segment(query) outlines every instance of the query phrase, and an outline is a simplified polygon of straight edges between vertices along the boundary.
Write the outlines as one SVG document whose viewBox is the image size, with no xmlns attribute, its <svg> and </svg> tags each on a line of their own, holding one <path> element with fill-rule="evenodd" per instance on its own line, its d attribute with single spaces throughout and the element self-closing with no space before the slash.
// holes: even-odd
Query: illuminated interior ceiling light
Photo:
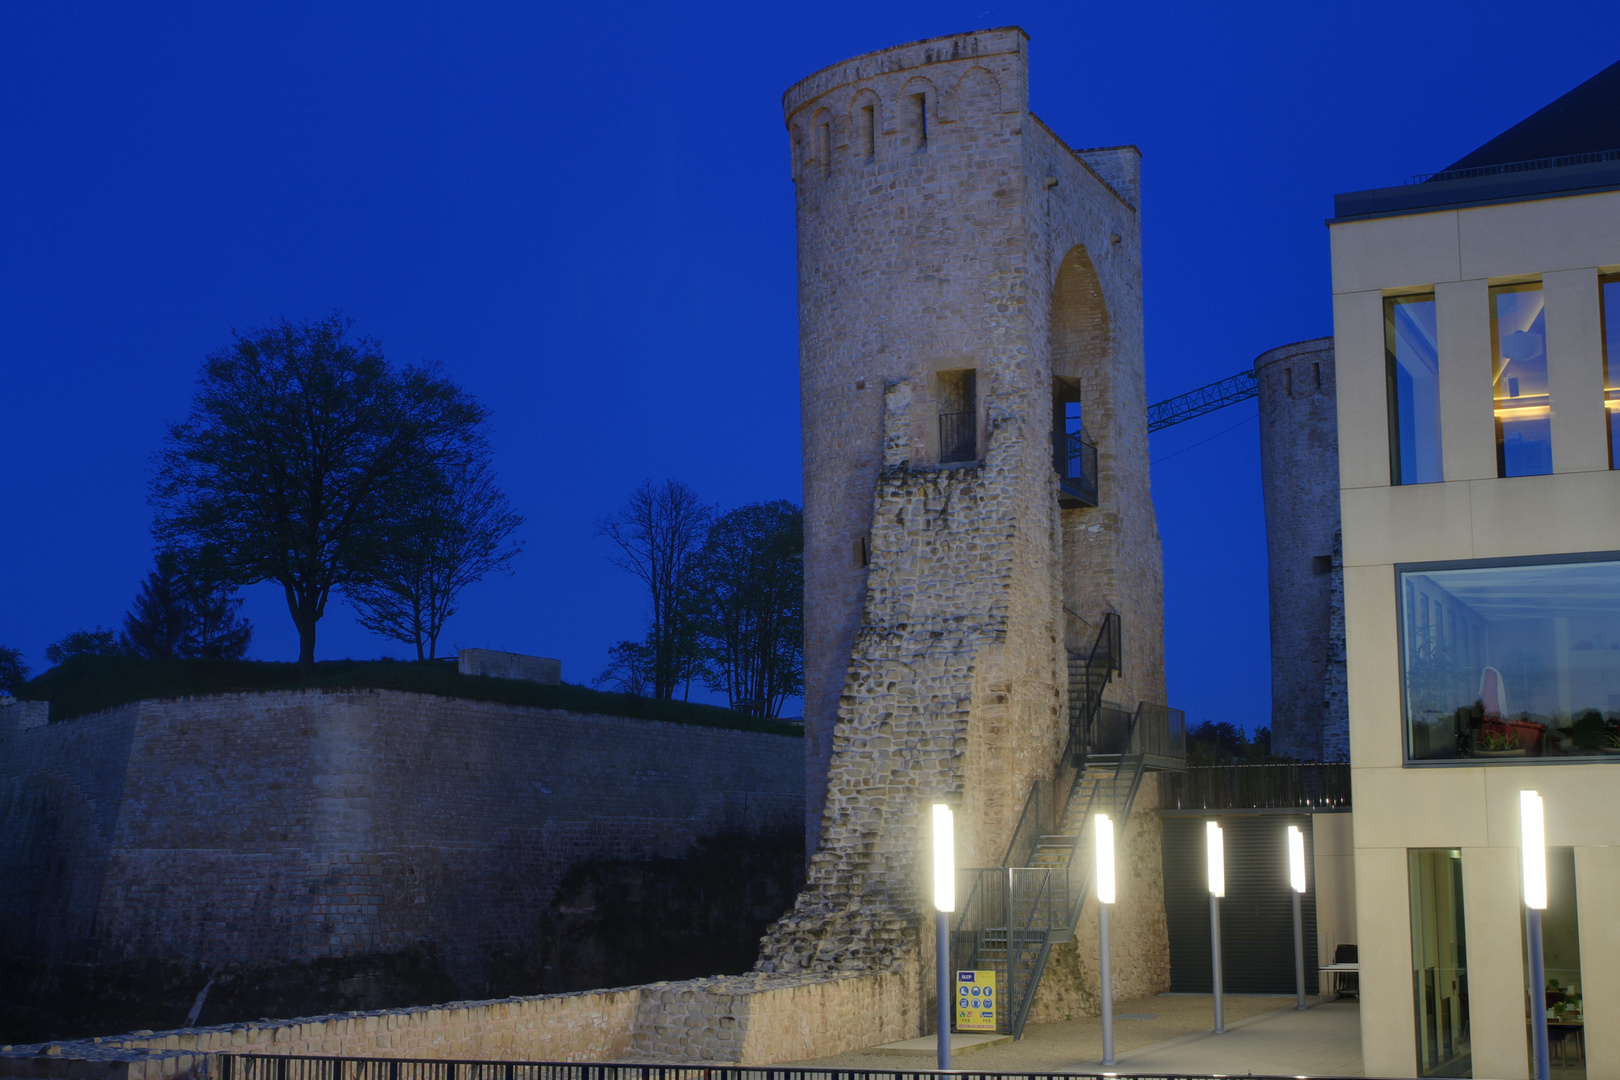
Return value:
<svg viewBox="0 0 1620 1080">
<path fill-rule="evenodd" d="M 1543 800 L 1535 790 L 1520 790 L 1521 842 L 1524 900 L 1527 907 L 1543 911 L 1547 906 L 1547 883 L 1545 849 Z"/>
<path fill-rule="evenodd" d="M 954 834 L 952 810 L 944 803 L 936 803 L 932 805 L 934 885 L 934 901 L 937 912 L 954 912 L 955 900 Z"/>
</svg>

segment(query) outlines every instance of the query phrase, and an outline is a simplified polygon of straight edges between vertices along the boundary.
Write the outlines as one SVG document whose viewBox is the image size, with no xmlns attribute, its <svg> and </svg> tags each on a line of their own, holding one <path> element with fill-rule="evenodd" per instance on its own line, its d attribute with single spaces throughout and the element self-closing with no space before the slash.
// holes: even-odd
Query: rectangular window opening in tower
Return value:
<svg viewBox="0 0 1620 1080">
<path fill-rule="evenodd" d="M 875 157 L 876 132 L 876 116 L 875 105 L 866 105 L 857 112 L 857 135 L 856 144 L 864 159 L 870 161 Z"/>
<path fill-rule="evenodd" d="M 977 415 L 976 390 L 976 372 L 973 368 L 938 372 L 939 404 L 939 462 L 944 463 L 975 461 L 977 455 L 976 423 Z"/>
<path fill-rule="evenodd" d="M 1081 381 L 1075 377 L 1053 377 L 1052 428 L 1053 466 L 1058 475 L 1060 487 L 1059 504 L 1066 508 L 1097 506 L 1097 450 L 1084 425 Z"/>
<path fill-rule="evenodd" d="M 928 136 L 927 122 L 926 93 L 910 95 L 914 113 L 915 149 L 920 152 L 926 148 Z"/>
</svg>

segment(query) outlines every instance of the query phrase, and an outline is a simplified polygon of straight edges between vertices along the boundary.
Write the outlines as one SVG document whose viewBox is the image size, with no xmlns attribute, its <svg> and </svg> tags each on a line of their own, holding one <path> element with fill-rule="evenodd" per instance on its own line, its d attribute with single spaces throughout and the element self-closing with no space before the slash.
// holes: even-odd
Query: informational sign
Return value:
<svg viewBox="0 0 1620 1080">
<path fill-rule="evenodd" d="M 996 1031 L 996 974 L 993 970 L 957 971 L 956 1027 L 957 1031 Z"/>
</svg>

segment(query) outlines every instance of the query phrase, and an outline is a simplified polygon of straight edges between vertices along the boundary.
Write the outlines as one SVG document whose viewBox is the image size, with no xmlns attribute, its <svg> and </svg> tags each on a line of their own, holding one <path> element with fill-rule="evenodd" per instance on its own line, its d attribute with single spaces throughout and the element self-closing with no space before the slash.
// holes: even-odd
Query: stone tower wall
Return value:
<svg viewBox="0 0 1620 1080">
<path fill-rule="evenodd" d="M 1268 555 L 1272 676 L 1272 745 L 1275 752 L 1306 760 L 1321 760 L 1330 688 L 1330 655 L 1335 653 L 1330 631 L 1335 542 L 1339 526 L 1338 464 L 1333 340 L 1322 338 L 1286 345 L 1262 354 L 1254 364 L 1259 387 L 1260 445 Z M 1343 663 L 1342 626 L 1336 654 Z"/>
<path fill-rule="evenodd" d="M 1087 646 L 1108 609 L 1124 616 L 1126 660 L 1110 698 L 1163 702 L 1160 553 L 1147 482 L 1135 148 L 1072 152 L 1028 110 L 1026 36 L 1014 27 L 915 43 L 852 59 L 809 76 L 784 97 L 797 193 L 806 525 L 807 830 L 813 854 L 805 893 L 765 940 L 760 967 L 768 971 L 912 970 L 932 960 L 925 889 L 926 803 L 941 798 L 958 807 L 958 865 L 999 865 L 1033 781 L 1048 776 L 1067 733 L 1067 645 Z M 1054 374 L 1078 380 L 1101 462 L 1102 506 L 1059 511 L 1052 452 Z M 973 371 L 976 459 L 942 463 L 939 413 L 962 408 L 961 372 Z"/>
</svg>

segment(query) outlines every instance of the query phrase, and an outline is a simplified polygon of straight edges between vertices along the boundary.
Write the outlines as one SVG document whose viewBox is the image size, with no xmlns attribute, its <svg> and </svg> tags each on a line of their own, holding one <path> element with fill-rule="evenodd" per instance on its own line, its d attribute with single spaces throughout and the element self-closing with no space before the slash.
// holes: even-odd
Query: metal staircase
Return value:
<svg viewBox="0 0 1620 1080">
<path fill-rule="evenodd" d="M 1120 670 L 1120 626 L 1118 614 L 1108 613 L 1089 655 L 1070 657 L 1070 729 L 1068 742 L 1051 778 L 1034 783 L 1002 866 L 961 871 L 973 880 L 958 892 L 968 898 L 958 911 L 952 933 L 952 955 L 956 969 L 996 971 L 998 1030 L 1021 1037 L 1052 946 L 1073 939 L 1089 891 L 1092 865 L 1090 819 L 1099 812 L 1122 824 L 1127 821 L 1144 773 L 1151 768 L 1180 768 L 1186 759 L 1180 711 L 1143 703 L 1132 714 L 1102 705 L 1102 695 L 1113 674 Z"/>
</svg>

